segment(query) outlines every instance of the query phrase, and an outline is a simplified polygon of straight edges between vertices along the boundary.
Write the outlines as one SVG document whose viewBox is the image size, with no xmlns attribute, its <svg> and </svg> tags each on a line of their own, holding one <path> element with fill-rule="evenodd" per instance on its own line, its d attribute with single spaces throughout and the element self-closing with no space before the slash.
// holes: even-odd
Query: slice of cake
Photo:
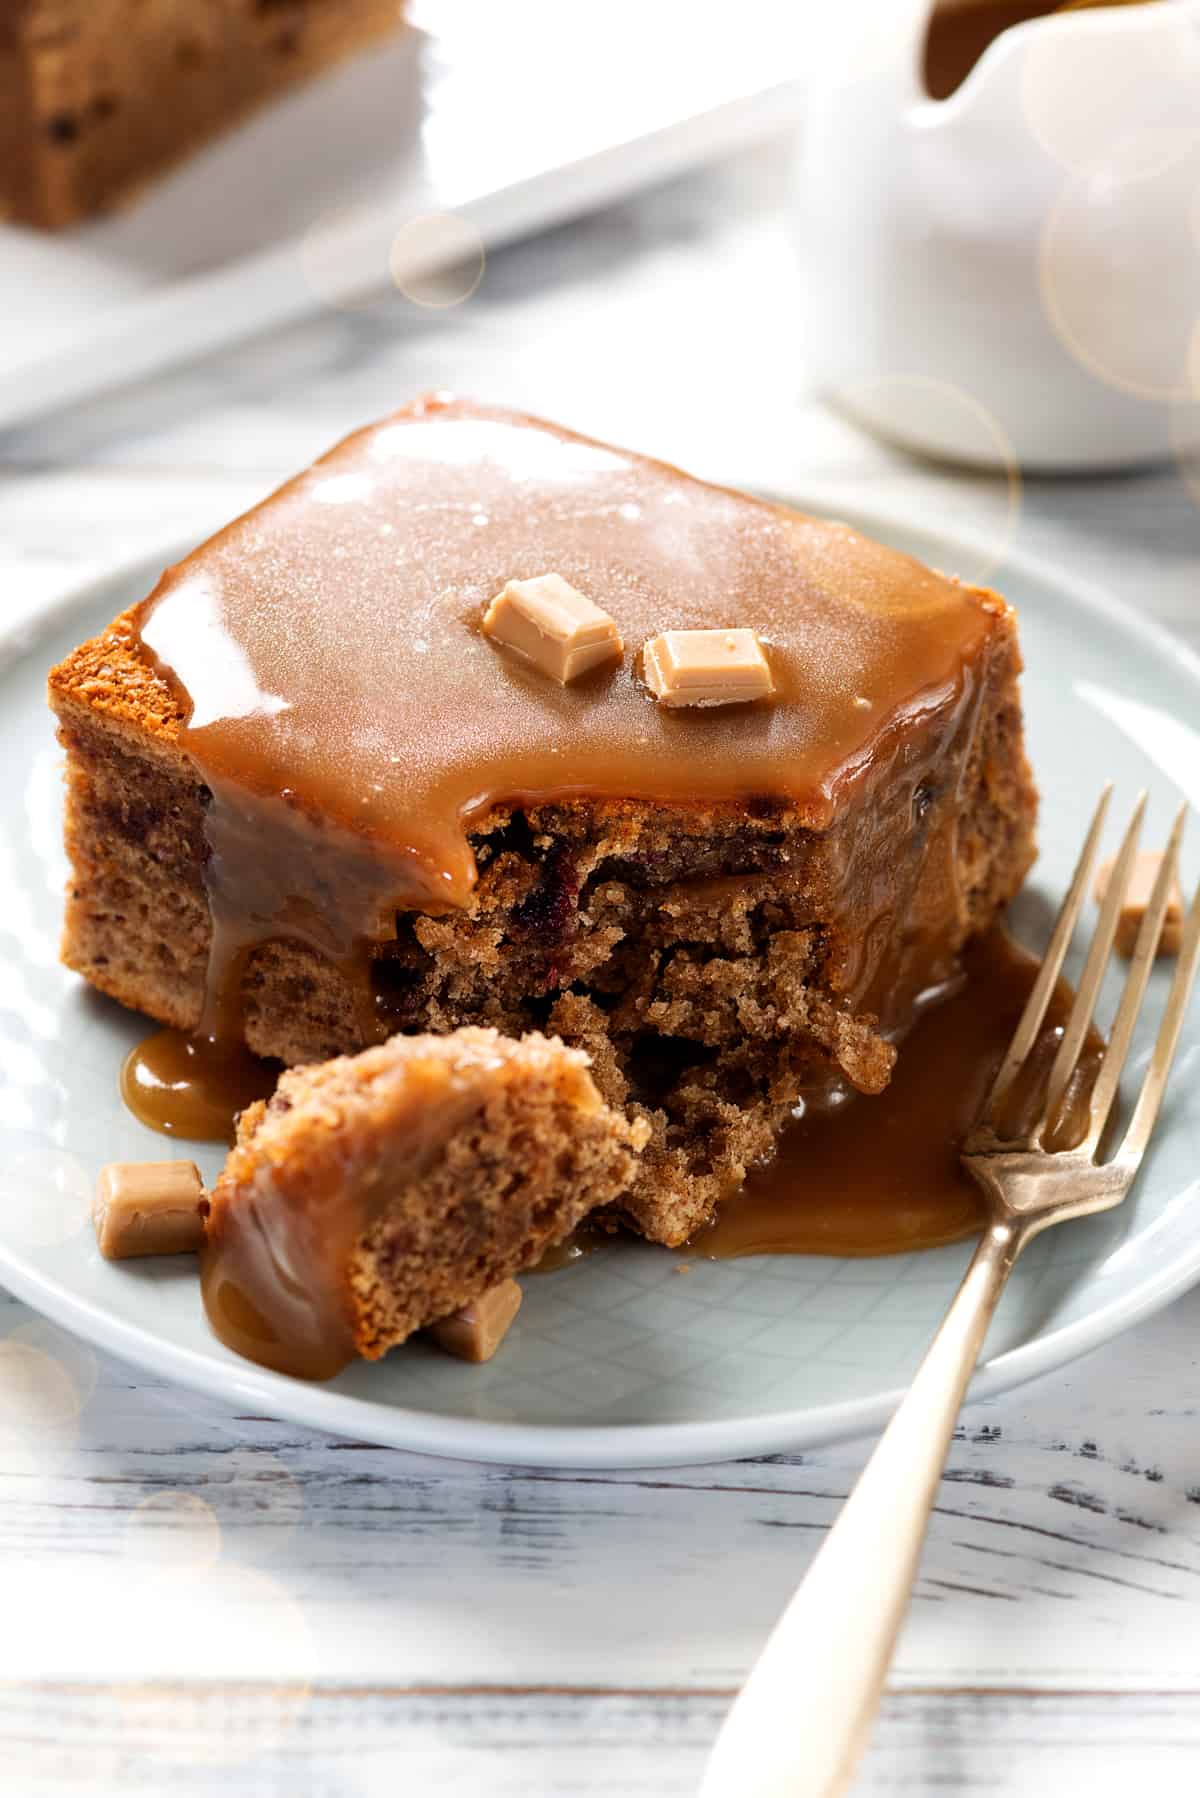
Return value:
<svg viewBox="0 0 1200 1798">
<path fill-rule="evenodd" d="M 1022 743 L 1015 616 L 998 596 L 942 576 L 852 530 L 694 480 L 674 469 L 524 417 L 444 397 L 427 399 L 347 441 L 166 574 L 153 594 L 56 668 L 49 684 L 68 757 L 67 844 L 72 864 L 63 958 L 101 990 L 171 1026 L 234 1040 L 294 1065 L 353 1050 L 392 1034 L 491 1025 L 515 1037 L 542 1028 L 588 1050 L 604 1098 L 649 1123 L 653 1136 L 620 1215 L 654 1240 L 680 1244 L 768 1153 L 792 1112 L 845 1086 L 880 1092 L 920 995 L 955 976 L 960 948 L 1016 891 L 1032 859 L 1035 797 Z M 737 703 L 712 703 L 699 638 L 739 662 Z"/>
<path fill-rule="evenodd" d="M 0 214 L 55 230 L 111 206 L 265 101 L 395 30 L 401 22 L 402 0 L 160 0 L 0 0 Z"/>
<path fill-rule="evenodd" d="M 273 1097 L 242 1113 L 235 1146 L 211 1195 L 201 1263 L 205 1303 L 216 1332 L 235 1350 L 279 1370 L 311 1378 L 328 1378 L 356 1355 L 375 1359 L 416 1331 L 461 1311 L 561 1242 L 589 1211 L 612 1202 L 632 1184 L 647 1129 L 604 1106 L 582 1053 L 535 1033 L 516 1043 L 489 1029 L 467 1028 L 445 1036 L 400 1037 L 351 1057 L 285 1072 Z"/>
</svg>

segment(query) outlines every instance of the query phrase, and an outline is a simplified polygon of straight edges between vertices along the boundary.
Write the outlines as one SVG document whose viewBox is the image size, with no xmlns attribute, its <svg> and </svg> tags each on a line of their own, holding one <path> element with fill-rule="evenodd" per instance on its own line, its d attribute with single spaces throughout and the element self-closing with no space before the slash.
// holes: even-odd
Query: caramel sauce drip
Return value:
<svg viewBox="0 0 1200 1798">
<path fill-rule="evenodd" d="M 159 1077 L 165 1044 L 126 1083 L 132 1101 L 164 1118 L 185 1054 L 198 1079 L 206 1040 L 240 1041 L 242 966 L 256 946 L 286 937 L 314 948 L 347 975 L 364 1044 L 387 1034 L 369 986 L 369 946 L 395 936 L 397 911 L 444 912 L 468 904 L 477 873 L 469 833 L 503 808 L 585 798 L 787 809 L 800 823 L 825 830 L 857 787 L 895 781 L 897 765 L 933 767 L 970 727 L 980 652 L 1004 611 L 1002 600 L 951 581 L 853 531 L 691 479 L 677 470 L 515 414 L 435 396 L 350 439 L 172 569 L 128 619 L 129 629 L 180 701 L 179 741 L 208 787 L 206 884 L 214 928 L 201 1039 Z M 481 611 L 507 581 L 555 572 L 613 615 L 627 645 L 623 661 L 563 687 L 481 635 Z M 638 674 L 640 644 L 664 628 L 753 628 L 767 649 L 776 693 L 769 701 L 680 714 L 656 705 Z M 848 971 L 841 987 L 851 1005 L 865 999 L 890 934 L 876 932 L 860 978 Z M 872 901 L 869 915 L 898 914 L 893 893 Z M 906 807 L 920 770 L 900 782 Z M 951 926 L 930 918 L 925 938 Z"/>
<path fill-rule="evenodd" d="M 966 949 L 963 978 L 949 996 L 925 1006 L 904 1043 L 890 1084 L 880 1096 L 864 1099 L 842 1094 L 840 1103 L 819 1102 L 786 1131 L 774 1160 L 751 1174 L 742 1192 L 722 1207 L 714 1223 L 693 1238 L 696 1252 L 716 1258 L 772 1253 L 866 1256 L 906 1252 L 953 1242 L 979 1230 L 983 1216 L 983 1197 L 960 1163 L 959 1147 L 977 1116 L 1032 986 L 1039 964 L 998 929 Z M 1060 981 L 1038 1042 L 1006 1106 L 1006 1127 L 1029 1122 L 1029 1105 L 1049 1069 L 1071 1001 L 1071 990 Z M 1071 1147 L 1086 1134 L 1086 1104 L 1104 1043 L 1092 1032 L 1054 1129 L 1053 1147 Z"/>
<path fill-rule="evenodd" d="M 832 831 L 830 915 L 854 921 L 831 981 L 846 1003 L 904 1029 L 914 993 L 945 976 L 962 913 L 950 811 L 921 856 L 900 867 L 879 847 L 921 829 L 937 783 L 962 778 L 982 694 L 974 672 L 1005 608 L 995 596 L 963 587 L 841 525 L 816 521 L 525 418 L 442 398 L 425 401 L 347 442 L 171 571 L 131 618 L 144 652 L 170 683 L 181 704 L 180 743 L 209 789 L 205 878 L 213 924 L 205 1010 L 193 1042 L 160 1036 L 137 1052 L 127 1068 L 126 1097 L 160 1129 L 230 1135 L 230 1116 L 263 1090 L 253 1058 L 238 1057 L 244 966 L 257 946 L 283 937 L 306 943 L 349 975 L 364 1043 L 384 1035 L 365 976 L 368 946 L 394 935 L 398 910 L 442 913 L 468 904 L 477 873 L 469 833 L 503 809 L 587 798 L 787 812 L 810 829 Z M 562 688 L 481 636 L 481 610 L 506 582 L 554 571 L 613 615 L 627 645 L 623 662 Z M 766 647 L 776 692 L 768 702 L 682 714 L 657 707 L 638 676 L 639 645 L 661 629 L 752 628 Z M 315 1342 L 291 1355 L 304 1330 L 245 1311 L 246 1284 L 205 1255 L 205 1300 L 219 1334 L 257 1359 L 323 1378 L 346 1350 Z M 302 1317 L 309 1302 L 286 1233 L 258 1245 L 278 1274 L 279 1304 Z M 305 1253 L 330 1266 L 330 1245 L 306 1238 Z"/>
<path fill-rule="evenodd" d="M 236 1116 L 256 1100 L 269 1097 L 278 1077 L 279 1065 L 254 1056 L 236 1039 L 191 1036 L 169 1027 L 149 1035 L 128 1054 L 121 1069 L 120 1091 L 127 1108 L 143 1123 L 164 1134 L 196 1141 L 234 1142 Z"/>
<path fill-rule="evenodd" d="M 244 943 L 228 931 L 214 905 L 212 939 L 202 1015 L 194 1033 L 168 1027 L 152 1033 L 136 1045 L 125 1058 L 120 1075 L 120 1093 L 128 1109 L 145 1125 L 169 1136 L 234 1144 L 238 1114 L 257 1100 L 271 1096 L 281 1070 L 279 1063 L 258 1057 L 248 1049 L 242 1037 L 241 978 L 251 933 Z"/>
<path fill-rule="evenodd" d="M 466 904 L 476 875 L 468 835 L 472 823 L 496 808 L 591 796 L 685 803 L 739 803 L 766 793 L 819 829 L 898 731 L 953 714 L 970 668 L 1004 606 L 996 597 L 965 588 L 849 529 L 685 477 L 678 470 L 595 443 L 541 422 L 447 398 L 431 398 L 348 440 L 167 574 L 132 618 L 145 653 L 174 685 L 185 709 L 180 741 L 212 788 L 215 825 L 236 847 L 257 844 L 253 894 L 231 890 L 244 879 L 242 854 L 220 854 L 211 873 L 211 889 L 267 922 L 287 909 L 345 937 L 378 935 L 389 907 L 452 908 Z M 479 629 L 482 608 L 510 580 L 556 572 L 613 615 L 627 645 L 623 661 L 563 688 L 495 645 Z M 750 627 L 765 644 L 776 688 L 772 701 L 681 714 L 656 706 L 636 671 L 639 646 L 663 628 Z M 262 848 L 290 830 L 304 849 L 281 868 Z M 359 875 L 335 873 L 342 909 L 335 917 L 328 894 L 335 872 L 357 848 Z M 330 848 L 303 866 L 318 834 Z"/>
<path fill-rule="evenodd" d="M 585 1220 L 572 1231 L 562 1242 L 550 1246 L 543 1254 L 535 1266 L 527 1270 L 530 1274 L 548 1274 L 583 1260 L 613 1239 L 612 1234 L 601 1230 Z"/>
<path fill-rule="evenodd" d="M 712 1259 L 770 1253 L 865 1256 L 913 1251 L 959 1240 L 981 1228 L 982 1197 L 960 1165 L 959 1148 L 978 1112 L 1034 981 L 1038 964 L 998 929 L 968 949 L 963 976 L 952 990 L 930 997 L 904 1045 L 891 1083 L 882 1096 L 825 1098 L 788 1131 L 776 1156 L 689 1246 Z M 349 1257 L 367 1220 L 386 1205 L 389 1187 L 342 1149 L 331 1166 L 320 1160 L 304 1170 L 311 1189 L 301 1205 L 281 1209 L 272 1189 L 269 1155 L 255 1171 L 252 1141 L 241 1153 L 247 1190 L 237 1198 L 237 1229 L 216 1204 L 201 1259 L 203 1299 L 213 1330 L 228 1346 L 260 1363 L 301 1378 L 328 1379 L 354 1356 L 353 1339 L 338 1296 Z M 1030 1111 L 1053 1059 L 1072 996 L 1060 981 L 1038 1042 L 1009 1103 L 1006 1123 L 1014 1130 L 1032 1122 Z M 1056 1125 L 1056 1147 L 1073 1146 L 1086 1132 L 1086 1104 L 1104 1045 L 1093 1032 Z M 431 1090 L 414 1099 L 412 1159 L 417 1168 L 452 1127 L 454 1094 Z M 587 1221 L 529 1272 L 553 1273 L 581 1259 L 612 1238 Z"/>
</svg>

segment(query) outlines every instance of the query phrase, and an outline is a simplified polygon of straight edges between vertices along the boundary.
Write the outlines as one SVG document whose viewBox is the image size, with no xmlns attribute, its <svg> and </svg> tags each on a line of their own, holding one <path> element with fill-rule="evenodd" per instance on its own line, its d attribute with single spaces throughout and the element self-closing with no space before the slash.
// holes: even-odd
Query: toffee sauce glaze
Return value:
<svg viewBox="0 0 1200 1798">
<path fill-rule="evenodd" d="M 444 914 L 469 905 L 477 874 L 469 835 L 495 810 L 576 798 L 739 808 L 760 795 L 837 846 L 830 915 L 859 921 L 833 985 L 851 1011 L 876 1011 L 888 1031 L 904 1032 L 917 994 L 955 971 L 947 940 L 962 921 L 951 828 L 927 846 L 924 882 L 880 862 L 875 803 L 913 817 L 926 777 L 965 768 L 983 694 L 976 673 L 1008 611 L 996 595 L 962 586 L 851 530 L 693 480 L 676 470 L 523 417 L 437 395 L 351 438 L 172 570 L 130 618 L 143 652 L 175 690 L 184 712 L 178 740 L 209 788 L 205 880 L 213 923 L 205 1010 L 191 1042 L 160 1033 L 132 1057 L 123 1084 L 130 1103 L 159 1128 L 229 1135 L 228 1117 L 264 1089 L 241 1045 L 242 975 L 256 948 L 288 936 L 314 948 L 349 976 L 364 1043 L 386 1035 L 369 987 L 369 948 L 395 935 L 397 911 Z M 562 689 L 482 637 L 481 610 L 506 581 L 554 571 L 612 613 L 627 645 L 623 662 Z M 637 672 L 640 643 L 662 629 L 716 625 L 754 628 L 766 647 L 776 691 L 770 701 L 681 715 L 654 705 Z M 930 1241 L 970 1227 L 959 1196 L 956 1222 L 930 1225 Z"/>
</svg>

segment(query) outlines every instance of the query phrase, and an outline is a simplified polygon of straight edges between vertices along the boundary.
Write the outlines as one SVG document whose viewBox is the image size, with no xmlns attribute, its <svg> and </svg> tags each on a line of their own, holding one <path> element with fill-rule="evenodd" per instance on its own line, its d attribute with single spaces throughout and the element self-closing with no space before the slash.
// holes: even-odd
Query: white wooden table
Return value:
<svg viewBox="0 0 1200 1798">
<path fill-rule="evenodd" d="M 84 1405 L 34 1403 L 0 1352 L 0 1787 L 15 1794 L 216 1793 L 310 1797 L 691 1793 L 723 1709 L 860 1467 L 868 1447 L 669 1472 L 580 1476 L 432 1462 L 239 1414 L 92 1354 L 0 1293 L 0 1331 L 66 1365 Z M 773 151 L 743 158 L 496 256 L 473 300 L 450 312 L 421 312 L 401 299 L 336 315 L 0 442 L 0 579 L 6 608 L 24 608 L 173 537 L 201 535 L 351 427 L 433 385 L 510 401 L 716 472 L 1002 535 L 1004 484 L 918 464 L 867 441 L 809 397 L 791 316 L 798 274 L 786 229 L 787 159 Z M 858 1789 L 869 1794 L 1123 1792 L 1134 1780 L 1158 1794 L 1195 1793 L 1200 1780 L 1200 1292 L 1062 1375 L 967 1412 L 952 1453 L 889 1697 Z M 1200 642 L 1200 509 L 1177 472 L 1025 487 L 1015 537 Z"/>
</svg>

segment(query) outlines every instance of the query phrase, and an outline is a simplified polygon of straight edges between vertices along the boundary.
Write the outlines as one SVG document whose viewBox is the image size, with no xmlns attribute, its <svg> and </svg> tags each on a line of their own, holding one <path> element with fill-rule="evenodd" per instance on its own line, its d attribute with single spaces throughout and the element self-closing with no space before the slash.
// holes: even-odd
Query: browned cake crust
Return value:
<svg viewBox="0 0 1200 1798">
<path fill-rule="evenodd" d="M 284 1073 L 274 1097 L 242 1114 L 236 1144 L 212 1194 L 204 1254 L 205 1296 L 211 1318 L 230 1344 L 284 1370 L 325 1378 L 356 1353 L 373 1360 L 420 1328 L 457 1311 L 497 1283 L 532 1266 L 591 1210 L 610 1203 L 632 1183 L 646 1130 L 603 1105 L 582 1053 L 535 1033 L 518 1044 L 490 1030 L 467 1029 L 444 1036 L 398 1037 L 359 1054 Z M 275 1254 L 289 1277 L 277 1278 Z"/>
<path fill-rule="evenodd" d="M 371 947 L 373 1003 L 388 1029 L 445 1032 L 465 1024 L 493 1025 L 515 1036 L 542 1026 L 589 1050 L 603 1096 L 649 1122 L 653 1137 L 621 1212 L 647 1237 L 679 1245 L 772 1147 L 802 1088 L 839 1072 L 864 1093 L 883 1089 L 896 1053 L 888 1034 L 906 1022 L 913 981 L 931 977 L 922 917 L 944 919 L 949 882 L 957 925 L 939 948 L 950 956 L 1016 892 L 1034 856 L 1035 795 L 1022 744 L 1017 678 L 1021 667 L 1012 615 L 998 603 L 975 678 L 973 726 L 930 768 L 902 737 L 865 800 L 841 809 L 827 832 L 807 830 L 777 801 L 701 806 L 589 801 L 492 812 L 470 835 L 481 874 L 467 909 L 441 917 L 400 913 L 395 941 Z M 67 845 L 73 868 L 62 951 L 66 963 L 112 997 L 175 1026 L 194 1028 L 200 1016 L 211 927 L 204 883 L 206 790 L 177 741 L 181 718 L 170 687 L 143 660 L 127 617 L 71 655 L 50 677 L 68 760 Z M 351 986 L 335 965 L 299 943 L 275 941 L 252 951 L 243 979 L 244 1033 L 253 1049 L 295 1064 L 360 1048 L 364 1023 Z M 892 964 L 868 1011 L 847 1005 L 869 903 L 877 914 L 881 882 L 905 922 L 913 965 Z M 852 869 L 858 899 L 845 890 Z"/>
<path fill-rule="evenodd" d="M 113 205 L 269 99 L 398 28 L 404 0 L 193 0 L 181 6 L 177 0 L 0 0 L 0 214 L 56 230 Z"/>
</svg>

